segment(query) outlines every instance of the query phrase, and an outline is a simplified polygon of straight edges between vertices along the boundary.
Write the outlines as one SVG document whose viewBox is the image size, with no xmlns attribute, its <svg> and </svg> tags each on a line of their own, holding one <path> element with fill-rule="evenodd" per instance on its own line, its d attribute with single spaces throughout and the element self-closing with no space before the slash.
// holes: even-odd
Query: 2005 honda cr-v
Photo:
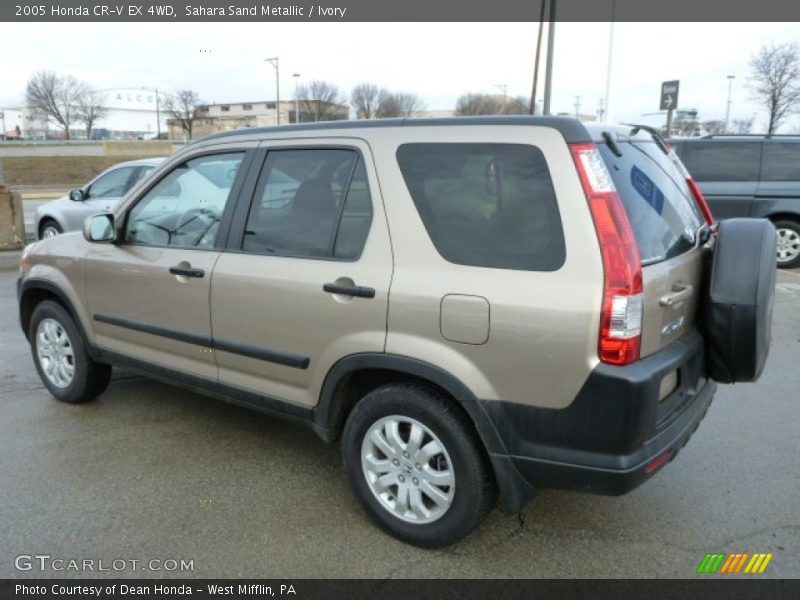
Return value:
<svg viewBox="0 0 800 600">
<path fill-rule="evenodd" d="M 75 403 L 90 400 L 107 389 L 112 365 L 120 365 L 239 404 L 307 423 L 327 442 L 341 438 L 344 464 L 357 498 L 381 526 L 399 538 L 423 546 L 447 545 L 472 530 L 501 493 L 509 510 L 520 511 L 536 487 L 552 486 L 619 495 L 642 483 L 676 455 L 705 415 L 718 381 L 753 381 L 761 374 L 768 349 L 775 271 L 775 231 L 766 220 L 730 220 L 716 225 L 693 180 L 655 132 L 640 126 L 585 125 L 576 120 L 544 117 L 353 122 L 242 130 L 214 135 L 187 147 L 130 192 L 114 213 L 91 217 L 82 231 L 35 243 L 24 252 L 19 285 L 20 318 L 43 382 L 57 399 Z"/>
</svg>

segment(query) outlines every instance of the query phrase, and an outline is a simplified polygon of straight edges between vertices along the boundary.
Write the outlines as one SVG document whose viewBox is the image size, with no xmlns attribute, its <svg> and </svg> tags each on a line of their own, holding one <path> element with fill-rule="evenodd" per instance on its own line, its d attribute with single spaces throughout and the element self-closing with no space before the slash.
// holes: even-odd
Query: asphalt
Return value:
<svg viewBox="0 0 800 600">
<path fill-rule="evenodd" d="M 482 577 L 693 577 L 706 552 L 774 552 L 763 577 L 800 577 L 800 289 L 800 274 L 779 273 L 771 355 L 760 382 L 721 387 L 704 422 L 680 455 L 649 482 L 626 496 L 614 498 L 542 489 L 518 518 L 495 509 L 477 531 L 451 548 L 428 552 L 396 541 L 373 526 L 357 504 L 346 483 L 337 446 L 323 444 L 307 429 L 119 371 L 106 393 L 93 403 L 75 407 L 54 401 L 39 382 L 25 339 L 18 327 L 13 272 L 0 273 L 0 567 L 0 577 L 64 576 L 323 577 L 413 578 Z M 169 559 L 194 561 L 191 573 L 141 571 L 141 566 L 117 572 L 18 571 L 14 557 L 44 553 L 55 558 L 99 561 Z"/>
</svg>

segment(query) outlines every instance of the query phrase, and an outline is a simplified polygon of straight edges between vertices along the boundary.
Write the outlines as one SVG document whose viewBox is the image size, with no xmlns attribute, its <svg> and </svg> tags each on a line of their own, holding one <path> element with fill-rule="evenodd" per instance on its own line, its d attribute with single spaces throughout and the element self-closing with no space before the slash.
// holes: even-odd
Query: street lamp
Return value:
<svg viewBox="0 0 800 600">
<path fill-rule="evenodd" d="M 299 101 L 298 89 L 298 85 L 300 74 L 298 73 L 294 73 L 293 76 L 295 80 L 295 102 L 296 118 L 295 122 L 298 123 L 300 122 Z"/>
<path fill-rule="evenodd" d="M 157 87 L 155 88 L 142 87 L 143 90 L 147 91 L 151 91 L 155 93 L 156 116 L 157 120 L 157 140 L 160 140 L 161 133 L 160 120 L 160 109 L 159 92 Z"/>
<path fill-rule="evenodd" d="M 734 75 L 728 75 L 727 78 L 729 82 L 727 104 L 725 122 L 725 132 L 727 133 L 729 130 L 729 125 L 730 113 L 732 102 L 732 84 L 735 77 Z"/>
<path fill-rule="evenodd" d="M 264 62 L 268 62 L 274 67 L 276 74 L 276 123 L 280 126 L 280 104 L 279 81 L 279 57 L 266 58 Z"/>
</svg>

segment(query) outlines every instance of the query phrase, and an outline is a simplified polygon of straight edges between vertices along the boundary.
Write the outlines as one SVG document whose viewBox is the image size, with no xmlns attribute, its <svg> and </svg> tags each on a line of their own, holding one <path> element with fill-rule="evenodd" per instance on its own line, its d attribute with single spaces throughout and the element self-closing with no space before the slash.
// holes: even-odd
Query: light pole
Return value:
<svg viewBox="0 0 800 600">
<path fill-rule="evenodd" d="M 611 8 L 608 53 L 607 54 L 607 66 L 605 94 L 602 119 L 605 121 L 611 121 L 610 105 L 610 92 L 612 76 L 613 47 L 614 43 L 615 11 L 615 0 L 611 0 Z"/>
<path fill-rule="evenodd" d="M 550 108 L 552 85 L 552 80 L 553 58 L 554 49 L 556 9 L 556 0 L 549 0 L 548 22 L 549 20 L 548 29 L 547 54 L 545 68 L 545 81 L 543 101 L 543 115 L 550 115 Z"/>
<path fill-rule="evenodd" d="M 295 122 L 299 124 L 300 123 L 299 100 L 298 89 L 298 85 L 300 74 L 298 73 L 294 73 L 293 76 L 295 80 L 295 102 L 296 118 Z"/>
<path fill-rule="evenodd" d="M 735 77 L 734 75 L 728 75 L 727 78 L 729 82 L 728 93 L 725 122 L 725 133 L 729 132 L 729 127 L 730 113 L 732 102 L 732 84 Z"/>
<path fill-rule="evenodd" d="M 159 92 L 157 86 L 156 88 L 142 87 L 141 89 L 155 93 L 156 119 L 157 117 L 157 140 L 160 140 L 161 133 L 160 120 L 160 107 Z"/>
<path fill-rule="evenodd" d="M 264 62 L 268 62 L 274 67 L 276 74 L 276 124 L 280 125 L 280 104 L 279 81 L 279 57 L 266 58 Z"/>
</svg>

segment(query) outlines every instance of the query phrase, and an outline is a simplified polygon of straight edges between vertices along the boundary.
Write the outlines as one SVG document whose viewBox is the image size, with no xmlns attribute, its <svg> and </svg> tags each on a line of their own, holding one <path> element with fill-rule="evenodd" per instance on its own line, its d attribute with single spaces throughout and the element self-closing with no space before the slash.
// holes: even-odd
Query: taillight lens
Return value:
<svg viewBox="0 0 800 600">
<path fill-rule="evenodd" d="M 595 144 L 572 144 L 570 147 L 591 212 L 600 245 L 604 270 L 604 288 L 598 353 L 601 361 L 609 364 L 624 365 L 638 360 L 640 356 L 643 308 L 641 260 L 635 238 L 626 213 L 609 172 Z"/>
<path fill-rule="evenodd" d="M 691 177 L 687 179 L 687 184 L 691 191 L 697 204 L 697 205 L 708 225 L 714 225 L 715 220 L 709 206 L 696 182 Z"/>
</svg>

